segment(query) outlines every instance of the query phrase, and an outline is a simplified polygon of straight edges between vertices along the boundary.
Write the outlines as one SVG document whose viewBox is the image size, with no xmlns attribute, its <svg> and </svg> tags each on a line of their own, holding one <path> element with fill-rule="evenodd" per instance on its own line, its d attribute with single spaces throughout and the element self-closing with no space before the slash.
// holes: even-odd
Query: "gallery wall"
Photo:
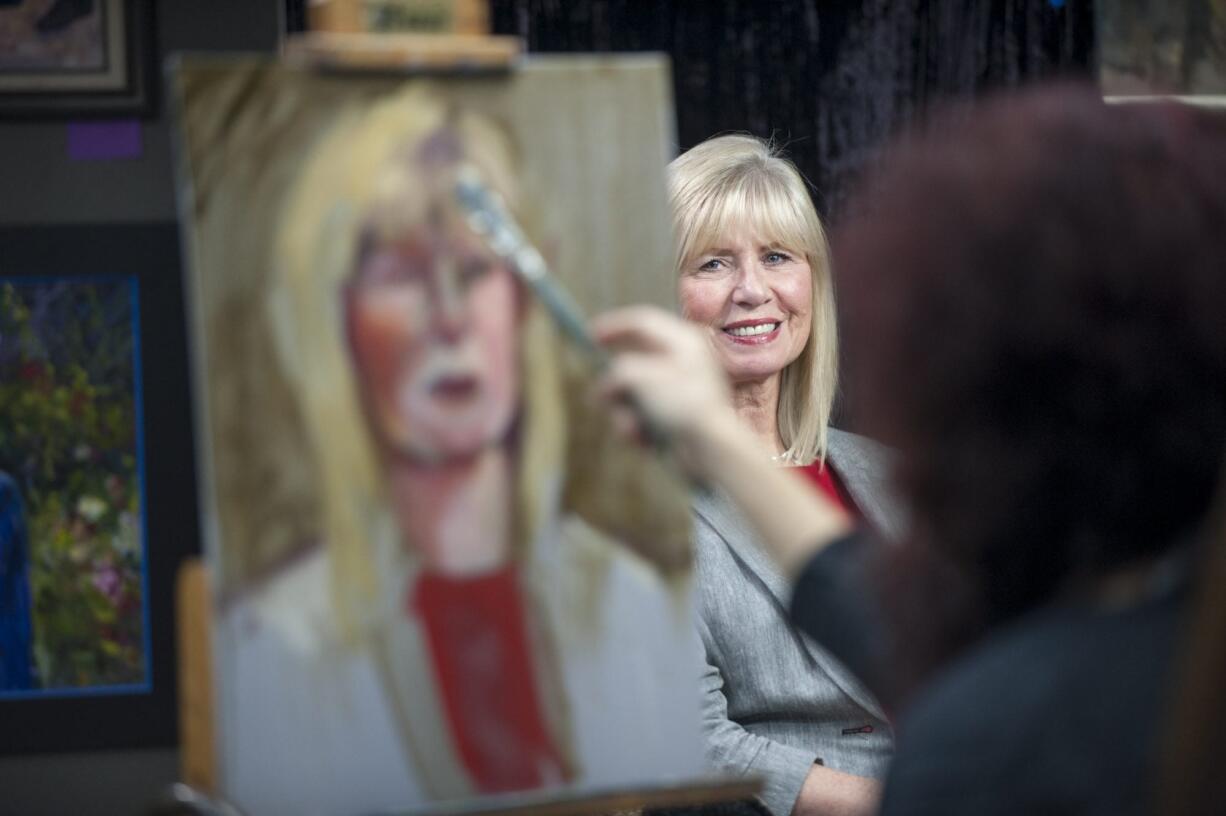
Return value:
<svg viewBox="0 0 1226 816">
<path fill-rule="evenodd" d="M 140 121 L 141 154 L 134 158 L 106 161 L 69 159 L 66 121 L 0 121 L 0 224 L 38 224 L 100 222 L 166 221 L 176 219 L 172 175 L 170 128 L 164 100 L 159 100 L 153 117 Z M 210 0 L 206 3 L 165 0 L 153 2 L 155 21 L 154 46 L 160 59 L 182 51 L 238 51 L 273 52 L 277 47 L 281 20 L 279 0 Z"/>
<path fill-rule="evenodd" d="M 140 155 L 116 160 L 73 160 L 69 158 L 67 121 L 0 121 L 0 226 L 104 223 L 173 222 L 176 217 L 169 122 L 165 106 L 160 99 L 153 115 L 140 122 Z M 178 751 L 169 746 L 142 750 L 67 753 L 61 752 L 0 756 L 0 813 L 32 816 L 74 813 L 138 814 L 156 793 L 178 777 Z M 181 51 L 276 51 L 281 25 L 280 0 L 210 0 L 206 3 L 161 0 L 154 2 L 155 20 L 154 43 L 159 59 Z M 65 724 L 49 723 L 51 729 Z"/>
</svg>

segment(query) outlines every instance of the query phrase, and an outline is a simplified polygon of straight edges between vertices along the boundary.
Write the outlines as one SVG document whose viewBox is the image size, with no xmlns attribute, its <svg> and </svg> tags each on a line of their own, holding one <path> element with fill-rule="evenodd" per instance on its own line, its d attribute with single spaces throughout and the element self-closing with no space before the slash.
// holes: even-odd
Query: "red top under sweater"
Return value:
<svg viewBox="0 0 1226 816">
<path fill-rule="evenodd" d="M 808 465 L 796 468 L 801 473 L 831 501 L 843 510 L 855 520 L 862 520 L 862 515 L 847 491 L 842 481 L 828 461 L 823 468 L 820 462 L 816 461 Z"/>
</svg>

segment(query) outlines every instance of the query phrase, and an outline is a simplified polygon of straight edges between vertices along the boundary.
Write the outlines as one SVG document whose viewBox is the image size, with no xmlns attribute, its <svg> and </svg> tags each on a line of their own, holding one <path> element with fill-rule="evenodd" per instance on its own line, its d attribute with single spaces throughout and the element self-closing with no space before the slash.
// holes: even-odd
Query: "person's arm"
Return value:
<svg viewBox="0 0 1226 816">
<path fill-rule="evenodd" d="M 758 774 L 764 778 L 763 801 L 775 816 L 804 816 L 822 814 L 832 816 L 865 816 L 874 812 L 880 795 L 880 784 L 874 780 L 840 772 L 815 763 L 818 759 L 812 751 L 783 744 L 751 733 L 728 717 L 723 677 L 712 655 L 710 634 L 700 619 L 698 629 L 703 641 L 705 664 L 701 685 L 703 725 L 709 759 L 716 766 L 739 775 Z"/>
<path fill-rule="evenodd" d="M 799 797 L 809 768 L 813 767 L 816 757 L 813 752 L 777 743 L 761 736 L 753 734 L 729 718 L 724 690 L 724 677 L 707 649 L 705 657 L 701 685 L 702 724 L 708 760 L 716 767 L 739 776 L 758 775 L 764 779 L 764 787 L 760 797 L 774 816 L 788 816 Z M 706 632 L 699 620 L 699 631 Z"/>
<path fill-rule="evenodd" d="M 871 533 L 861 530 L 830 543 L 812 556 L 795 577 L 789 612 L 793 623 L 836 657 L 862 681 L 888 713 L 895 709 L 899 691 L 896 673 L 894 640 L 874 591 L 876 584 L 870 573 L 881 545 Z"/>
<path fill-rule="evenodd" d="M 593 322 L 594 332 L 600 341 L 617 352 L 603 378 L 599 389 L 613 406 L 615 423 L 632 436 L 639 427 L 635 410 L 647 411 L 654 423 L 668 433 L 681 463 L 699 479 L 726 492 L 757 530 L 764 545 L 786 574 L 793 577 L 815 552 L 852 530 L 852 523 L 844 511 L 762 455 L 756 441 L 740 423 L 731 406 L 727 382 L 701 333 L 684 321 L 655 307 L 637 306 L 606 313 Z"/>
<path fill-rule="evenodd" d="M 875 779 L 857 776 L 815 764 L 810 768 L 791 816 L 870 816 L 877 813 L 883 786 Z"/>
</svg>

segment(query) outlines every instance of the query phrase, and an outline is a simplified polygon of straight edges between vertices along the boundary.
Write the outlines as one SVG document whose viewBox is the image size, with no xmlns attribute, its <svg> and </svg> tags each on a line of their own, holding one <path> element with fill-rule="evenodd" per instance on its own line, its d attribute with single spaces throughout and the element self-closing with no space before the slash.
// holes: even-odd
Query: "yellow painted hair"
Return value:
<svg viewBox="0 0 1226 816">
<path fill-rule="evenodd" d="M 274 261 L 266 302 L 278 358 L 296 394 L 305 420 L 308 449 L 304 458 L 313 468 L 322 521 L 318 534 L 330 551 L 333 597 L 340 631 L 351 644 L 361 634 L 377 590 L 374 544 L 379 530 L 396 529 L 389 523 L 378 457 L 364 413 L 345 338 L 342 287 L 355 266 L 364 233 L 394 235 L 421 222 L 430 192 L 410 160 L 425 143 L 444 134 L 459 148 L 457 159 L 473 165 L 523 222 L 516 179 L 517 157 L 506 131 L 489 119 L 451 105 L 420 83 L 370 108 L 347 111 L 321 139 L 289 190 L 275 238 Z M 545 520 L 563 468 L 566 428 L 558 373 L 553 364 L 551 326 L 528 302 L 520 326 L 521 415 L 513 549 L 521 554 Z"/>
</svg>

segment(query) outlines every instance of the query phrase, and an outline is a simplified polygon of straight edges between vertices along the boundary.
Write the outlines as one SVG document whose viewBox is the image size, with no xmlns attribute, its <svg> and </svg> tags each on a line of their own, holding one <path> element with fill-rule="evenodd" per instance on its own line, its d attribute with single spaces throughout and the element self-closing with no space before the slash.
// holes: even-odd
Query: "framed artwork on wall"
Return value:
<svg viewBox="0 0 1226 816">
<path fill-rule="evenodd" d="M 150 687 L 145 477 L 139 318 L 139 282 L 134 275 L 96 276 L 52 274 L 0 276 L 0 399 L 5 421 L 0 437 L 0 555 L 6 567 L 0 580 L 0 699 L 53 695 L 145 693 Z"/>
<path fill-rule="evenodd" d="M 0 228 L 0 561 L 0 715 L 8 725 L 0 736 L 0 753 L 159 746 L 176 743 L 173 579 L 181 558 L 198 550 L 194 464 L 177 234 L 173 224 Z"/>
<path fill-rule="evenodd" d="M 0 0 L 0 119 L 23 118 L 57 118 L 148 114 L 152 101 L 152 3 L 148 0 Z"/>
</svg>

